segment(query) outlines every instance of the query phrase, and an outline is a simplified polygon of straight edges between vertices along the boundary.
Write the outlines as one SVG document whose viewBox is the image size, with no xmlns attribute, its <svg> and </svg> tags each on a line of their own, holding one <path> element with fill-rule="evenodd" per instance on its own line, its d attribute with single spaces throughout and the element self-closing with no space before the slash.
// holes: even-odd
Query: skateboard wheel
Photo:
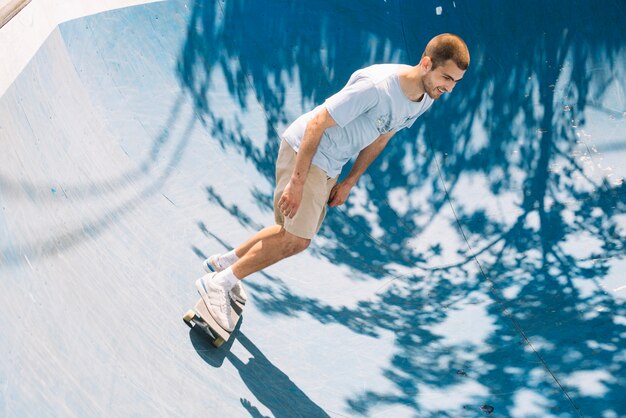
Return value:
<svg viewBox="0 0 626 418">
<path fill-rule="evenodd" d="M 193 310 L 189 310 L 183 317 L 184 322 L 191 328 L 193 328 L 194 324 L 192 322 L 195 316 L 195 312 Z"/>
<path fill-rule="evenodd" d="M 218 336 L 218 337 L 214 339 L 212 343 L 214 347 L 218 348 L 222 346 L 224 344 L 225 340 L 222 338 Z"/>
</svg>

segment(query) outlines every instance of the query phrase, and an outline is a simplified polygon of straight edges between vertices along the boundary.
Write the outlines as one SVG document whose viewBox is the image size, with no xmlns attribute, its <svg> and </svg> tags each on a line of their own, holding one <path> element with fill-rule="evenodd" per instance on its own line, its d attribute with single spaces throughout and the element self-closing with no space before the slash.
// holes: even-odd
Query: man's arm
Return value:
<svg viewBox="0 0 626 418">
<path fill-rule="evenodd" d="M 329 206 L 333 207 L 342 205 L 347 199 L 351 189 L 357 184 L 358 180 L 361 176 L 381 152 L 395 133 L 395 131 L 380 136 L 371 144 L 362 150 L 359 154 L 347 177 L 341 182 L 334 186 L 329 199 Z"/>
<path fill-rule="evenodd" d="M 303 187 L 311 165 L 312 160 L 319 146 L 323 134 L 326 129 L 336 125 L 335 121 L 329 113 L 326 108 L 322 108 L 307 124 L 296 158 L 296 162 L 292 176 L 281 197 L 278 206 L 284 216 L 291 218 L 295 215 L 300 205 L 302 198 Z"/>
</svg>

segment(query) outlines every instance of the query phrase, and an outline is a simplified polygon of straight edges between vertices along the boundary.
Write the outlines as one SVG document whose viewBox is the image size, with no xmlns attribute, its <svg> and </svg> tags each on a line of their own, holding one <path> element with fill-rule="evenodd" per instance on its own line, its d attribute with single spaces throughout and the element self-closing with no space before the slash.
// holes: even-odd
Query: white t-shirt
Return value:
<svg viewBox="0 0 626 418">
<path fill-rule="evenodd" d="M 325 107 L 336 122 L 336 126 L 326 129 L 312 163 L 325 171 L 329 177 L 337 176 L 345 164 L 362 150 L 376 140 L 380 135 L 412 126 L 415 120 L 432 105 L 433 99 L 425 94 L 420 102 L 411 101 L 405 95 L 400 86 L 398 74 L 400 70 L 410 66 L 399 64 L 380 64 L 367 67 L 354 72 L 345 87 L 313 110 L 299 117 L 286 129 L 282 136 L 297 153 L 307 124 L 321 108 Z"/>
</svg>

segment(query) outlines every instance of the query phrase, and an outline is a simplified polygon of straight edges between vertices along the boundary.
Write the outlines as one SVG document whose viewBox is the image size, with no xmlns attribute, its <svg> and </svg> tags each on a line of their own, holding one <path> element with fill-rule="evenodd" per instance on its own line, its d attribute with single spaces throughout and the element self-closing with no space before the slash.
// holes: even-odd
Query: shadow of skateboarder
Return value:
<svg viewBox="0 0 626 418">
<path fill-rule="evenodd" d="M 256 399 L 269 409 L 273 417 L 330 417 L 327 413 L 304 393 L 289 377 L 269 360 L 239 329 L 241 322 L 240 321 L 231 338 L 221 347 L 217 349 L 211 346 L 210 339 L 201 332 L 190 330 L 190 337 L 192 344 L 202 359 L 210 365 L 217 368 L 221 367 L 226 358 L 236 368 L 243 381 L 254 395 Z M 230 350 L 235 340 L 238 340 L 251 355 L 246 362 L 233 354 Z M 260 412 L 249 400 L 241 398 L 241 402 L 245 409 L 254 417 L 263 417 Z"/>
</svg>

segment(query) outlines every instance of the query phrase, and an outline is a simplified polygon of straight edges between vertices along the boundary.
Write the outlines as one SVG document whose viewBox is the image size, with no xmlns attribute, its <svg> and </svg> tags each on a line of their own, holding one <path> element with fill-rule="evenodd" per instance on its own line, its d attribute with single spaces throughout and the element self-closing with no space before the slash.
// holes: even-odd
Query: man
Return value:
<svg viewBox="0 0 626 418">
<path fill-rule="evenodd" d="M 469 52 L 462 38 L 451 34 L 443 34 L 435 37 L 427 45 L 420 62 L 415 66 L 392 64 L 375 65 L 356 71 L 343 89 L 326 100 L 324 104 L 301 116 L 290 125 L 283 134 L 276 165 L 276 188 L 274 198 L 275 225 L 261 230 L 244 243 L 229 253 L 212 256 L 204 262 L 205 269 L 210 272 L 195 282 L 198 290 L 218 324 L 230 332 L 234 327 L 231 318 L 230 297 L 245 303 L 246 295 L 240 281 L 249 275 L 306 249 L 319 229 L 326 214 L 326 205 L 333 207 L 343 204 L 360 177 L 398 130 L 408 127 L 438 99 L 445 93 L 449 93 L 462 78 L 469 65 Z M 339 174 L 344 164 L 359 154 L 348 176 L 337 184 Z"/>
</svg>

